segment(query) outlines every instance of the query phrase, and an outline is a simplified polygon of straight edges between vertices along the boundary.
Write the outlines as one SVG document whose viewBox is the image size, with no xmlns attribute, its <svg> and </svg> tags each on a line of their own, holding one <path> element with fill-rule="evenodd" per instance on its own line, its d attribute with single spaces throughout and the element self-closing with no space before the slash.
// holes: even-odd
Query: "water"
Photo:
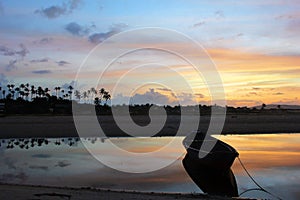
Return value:
<svg viewBox="0 0 300 200">
<path fill-rule="evenodd" d="M 111 189 L 143 191 L 197 193 L 202 191 L 192 182 L 182 166 L 181 161 L 184 156 L 185 150 L 181 144 L 182 136 L 175 139 L 175 145 L 168 149 L 154 160 L 150 161 L 155 164 L 167 160 L 175 160 L 172 164 L 167 167 L 154 172 L 146 173 L 127 173 L 118 171 L 105 166 L 93 157 L 89 153 L 84 147 L 83 143 L 92 149 L 96 150 L 110 160 L 121 165 L 126 168 L 143 168 L 150 165 L 145 162 L 130 161 L 121 162 L 119 157 L 110 150 L 108 139 L 94 138 L 86 138 L 81 141 L 77 141 L 73 138 L 55 139 L 50 139 L 37 141 L 33 141 L 33 147 L 31 147 L 31 141 L 5 140 L 1 140 L 0 155 L 0 182 L 10 183 L 61 186 L 107 188 Z M 300 134 L 258 134 L 256 135 L 237 135 L 219 136 L 217 137 L 236 148 L 240 154 L 241 159 L 248 170 L 259 184 L 269 191 L 279 196 L 284 199 L 300 199 Z M 136 153 L 144 153 L 154 151 L 160 149 L 174 139 L 165 137 L 163 138 L 119 138 L 109 139 L 117 146 L 128 151 Z M 251 188 L 256 188 L 253 183 L 236 160 L 232 168 L 236 177 L 238 185 L 239 193 Z M 252 191 L 243 195 L 243 197 L 264 198 L 272 198 L 272 196 L 263 193 L 259 191 Z M 177 154 L 183 155 L 176 159 Z"/>
</svg>

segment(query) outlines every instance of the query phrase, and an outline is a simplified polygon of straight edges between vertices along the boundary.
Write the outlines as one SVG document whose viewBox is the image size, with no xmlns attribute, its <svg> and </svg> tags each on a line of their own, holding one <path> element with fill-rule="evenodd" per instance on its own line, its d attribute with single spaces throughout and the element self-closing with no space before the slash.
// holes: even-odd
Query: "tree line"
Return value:
<svg viewBox="0 0 300 200">
<path fill-rule="evenodd" d="M 93 87 L 87 90 L 82 92 L 78 90 L 74 90 L 72 84 L 67 87 L 58 86 L 53 88 L 53 92 L 47 87 L 38 86 L 32 85 L 28 83 L 24 84 L 23 83 L 19 85 L 11 84 L 7 84 L 6 87 L 0 86 L 0 100 L 5 101 L 33 101 L 36 99 L 41 99 L 41 98 L 50 100 L 55 101 L 53 100 L 64 102 L 68 101 L 76 100 L 80 102 L 93 104 L 97 105 L 101 105 L 102 103 L 107 104 L 107 101 L 111 99 L 110 93 L 103 88 L 98 90 Z"/>
</svg>

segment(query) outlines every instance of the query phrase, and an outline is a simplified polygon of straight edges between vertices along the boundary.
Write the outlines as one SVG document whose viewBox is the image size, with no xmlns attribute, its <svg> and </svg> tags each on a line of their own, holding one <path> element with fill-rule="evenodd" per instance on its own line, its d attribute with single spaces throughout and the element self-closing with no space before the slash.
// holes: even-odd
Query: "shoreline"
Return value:
<svg viewBox="0 0 300 200">
<path fill-rule="evenodd" d="M 74 123 L 73 116 L 61 116 L 57 115 L 51 116 L 16 115 L 12 116 L 0 117 L 0 139 L 17 138 L 37 138 L 41 137 L 46 138 L 76 137 L 84 135 L 78 135 L 78 133 Z M 257 134 L 280 133 L 300 133 L 300 114 L 289 114 L 284 115 L 227 115 L 223 129 L 222 134 L 226 135 L 235 134 Z M 106 137 L 126 137 L 130 136 L 123 132 L 116 124 L 112 116 L 98 116 L 98 121 Z M 176 134 L 180 123 L 180 116 L 174 115 L 169 116 L 165 125 L 161 131 L 154 136 L 186 136 L 183 134 Z M 99 137 L 98 131 L 91 128 L 92 124 L 90 120 L 90 116 L 80 116 L 85 124 L 87 131 L 84 133 L 86 137 Z M 206 132 L 210 121 L 210 116 L 201 116 L 200 119 L 199 128 L 202 132 Z M 147 125 L 149 122 L 149 117 L 144 115 L 133 117 L 135 122 L 140 125 Z M 149 137 L 145 132 L 134 136 Z M 122 119 L 126 124 L 126 115 Z M 187 123 L 193 123 L 188 121 L 187 121 Z"/>
<path fill-rule="evenodd" d="M 97 198 L 114 200 L 121 199 L 132 199 L 149 200 L 153 199 L 158 200 L 170 200 L 177 199 L 186 200 L 190 199 L 213 200 L 219 200 L 240 199 L 238 198 L 233 198 L 217 196 L 211 196 L 206 194 L 198 193 L 166 193 L 130 191 L 120 190 L 115 190 L 95 188 L 83 187 L 79 188 L 67 187 L 47 186 L 37 185 L 30 185 L 12 184 L 0 183 L 0 199 L 5 199 L 9 197 L 9 199 L 48 199 L 70 199 L 74 200 L 93 199 Z M 249 198 L 247 198 L 241 198 L 245 200 Z"/>
</svg>

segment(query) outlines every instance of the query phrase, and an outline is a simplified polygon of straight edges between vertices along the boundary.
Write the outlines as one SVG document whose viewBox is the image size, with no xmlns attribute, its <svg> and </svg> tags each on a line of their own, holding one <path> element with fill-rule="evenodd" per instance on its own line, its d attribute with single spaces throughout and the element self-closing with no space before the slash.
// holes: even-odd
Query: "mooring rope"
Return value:
<svg viewBox="0 0 300 200">
<path fill-rule="evenodd" d="M 239 157 L 237 157 L 240 163 L 244 170 L 247 174 L 249 177 L 254 183 L 258 188 L 256 188 L 248 189 L 239 194 L 239 196 L 243 195 L 245 193 L 250 191 L 259 190 L 264 192 L 274 197 L 279 200 L 283 200 L 278 196 L 277 196 L 263 188 L 263 187 L 259 185 L 251 175 L 246 168 L 245 165 L 244 165 Z"/>
</svg>

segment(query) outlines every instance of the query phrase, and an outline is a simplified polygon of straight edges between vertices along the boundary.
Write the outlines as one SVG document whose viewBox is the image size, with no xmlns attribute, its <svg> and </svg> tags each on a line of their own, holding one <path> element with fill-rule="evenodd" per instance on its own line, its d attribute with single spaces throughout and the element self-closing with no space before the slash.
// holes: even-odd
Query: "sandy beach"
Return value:
<svg viewBox="0 0 300 200">
<path fill-rule="evenodd" d="M 74 121 L 72 116 L 8 116 L 0 118 L 0 127 L 1 131 L 0 138 L 14 138 L 37 137 L 74 137 L 78 136 Z M 300 133 L 300 114 L 290 114 L 288 115 L 232 115 L 227 116 L 222 134 L 244 134 L 267 133 Z M 112 116 L 100 116 L 99 119 L 100 124 L 106 135 L 110 137 L 117 137 L 128 136 L 118 128 L 114 122 Z M 180 122 L 180 116 L 174 115 L 169 117 L 166 125 L 157 136 L 171 136 L 176 135 L 176 131 Z M 209 116 L 201 116 L 200 121 L 200 130 L 205 131 L 207 128 L 210 120 Z M 148 116 L 136 116 L 136 121 L 139 123 L 144 123 L 148 121 Z M 89 116 L 82 116 L 82 120 L 86 125 L 89 131 L 89 126 L 90 120 Z M 92 137 L 99 136 L 88 131 L 89 133 L 86 135 Z M 143 133 L 137 136 L 148 136 Z"/>
<path fill-rule="evenodd" d="M 134 200 L 138 199 L 141 200 L 171 200 L 175 199 L 188 200 L 192 199 L 209 200 L 222 200 L 233 199 L 231 198 L 222 197 L 216 196 L 211 196 L 204 194 L 183 194 L 175 193 L 177 194 L 165 193 L 142 192 L 128 191 L 119 191 L 98 189 L 84 188 L 68 188 L 56 187 L 40 186 L 20 185 L 0 184 L 0 199 L 9 199 L 20 200 L 29 199 L 52 200 L 62 199 L 71 200 L 82 200 L 91 199 L 114 200 L 121 200 L 119 199 Z"/>
</svg>

